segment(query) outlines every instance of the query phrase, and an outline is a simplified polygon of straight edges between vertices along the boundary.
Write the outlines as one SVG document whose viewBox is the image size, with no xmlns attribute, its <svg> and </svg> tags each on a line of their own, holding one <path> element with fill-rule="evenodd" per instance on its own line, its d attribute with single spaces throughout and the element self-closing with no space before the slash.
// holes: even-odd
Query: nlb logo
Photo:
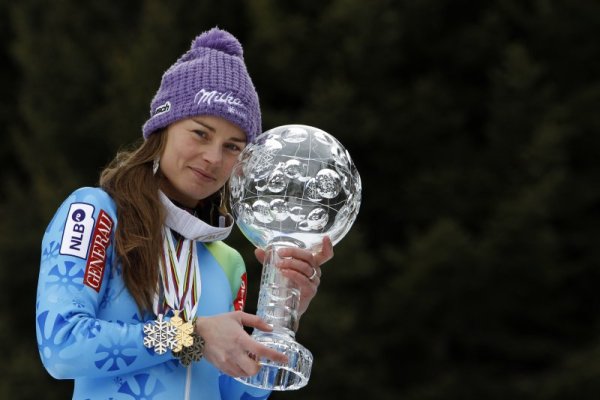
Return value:
<svg viewBox="0 0 600 400">
<path fill-rule="evenodd" d="M 88 257 L 84 277 L 84 284 L 98 292 L 99 292 L 106 263 L 106 251 L 110 242 L 110 238 L 114 222 L 109 215 L 103 210 L 100 210 L 98 217 L 98 221 L 95 227 L 92 238 L 93 238 L 92 245 Z"/>
<path fill-rule="evenodd" d="M 72 203 L 69 209 L 68 215 L 65 224 L 61 243 L 60 254 L 74 256 L 79 258 L 86 259 L 88 252 L 93 226 L 95 221 L 93 217 L 94 211 L 94 206 L 86 203 Z"/>
</svg>

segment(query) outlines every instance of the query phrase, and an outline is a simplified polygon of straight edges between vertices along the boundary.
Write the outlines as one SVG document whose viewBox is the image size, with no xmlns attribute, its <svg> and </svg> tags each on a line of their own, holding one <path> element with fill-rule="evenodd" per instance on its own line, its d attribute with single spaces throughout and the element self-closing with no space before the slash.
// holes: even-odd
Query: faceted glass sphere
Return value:
<svg viewBox="0 0 600 400">
<path fill-rule="evenodd" d="M 254 245 L 264 248 L 274 243 L 315 249 L 319 247 L 324 236 L 328 235 L 334 244 L 340 241 L 353 225 L 359 210 L 361 199 L 361 180 L 348 151 L 331 135 L 317 128 L 304 125 L 284 125 L 272 129 L 262 134 L 240 154 L 238 163 L 234 166 L 230 181 L 231 205 L 236 222 L 243 233 Z"/>
</svg>

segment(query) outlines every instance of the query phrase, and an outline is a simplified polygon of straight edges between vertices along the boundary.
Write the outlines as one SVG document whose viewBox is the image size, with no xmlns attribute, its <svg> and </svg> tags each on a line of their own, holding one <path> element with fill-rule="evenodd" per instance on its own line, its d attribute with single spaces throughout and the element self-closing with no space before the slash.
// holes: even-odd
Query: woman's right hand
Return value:
<svg viewBox="0 0 600 400">
<path fill-rule="evenodd" d="M 239 311 L 208 317 L 198 317 L 195 326 L 196 332 L 205 340 L 204 351 L 204 358 L 223 372 L 233 377 L 250 376 L 257 374 L 261 370 L 257 360 L 264 357 L 276 362 L 287 363 L 287 357 L 283 354 L 258 343 L 243 329 L 244 325 L 268 332 L 272 330 L 271 326 L 257 316 Z"/>
</svg>

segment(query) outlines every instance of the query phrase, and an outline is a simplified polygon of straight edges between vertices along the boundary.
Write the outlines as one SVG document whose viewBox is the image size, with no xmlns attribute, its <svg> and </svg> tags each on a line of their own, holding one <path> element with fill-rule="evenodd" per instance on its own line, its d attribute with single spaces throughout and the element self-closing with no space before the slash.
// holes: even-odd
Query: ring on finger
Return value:
<svg viewBox="0 0 600 400">
<path fill-rule="evenodd" d="M 313 267 L 313 271 L 312 275 L 308 278 L 310 281 L 313 281 L 316 276 L 317 276 L 317 272 L 316 268 Z"/>
</svg>

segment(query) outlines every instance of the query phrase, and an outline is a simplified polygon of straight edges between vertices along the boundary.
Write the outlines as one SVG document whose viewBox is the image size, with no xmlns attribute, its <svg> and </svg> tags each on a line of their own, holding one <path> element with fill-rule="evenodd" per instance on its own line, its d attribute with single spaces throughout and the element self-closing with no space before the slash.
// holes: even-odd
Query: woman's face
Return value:
<svg viewBox="0 0 600 400">
<path fill-rule="evenodd" d="M 223 118 L 211 116 L 198 116 L 173 123 L 166 130 L 167 139 L 165 147 L 160 159 L 160 169 L 164 178 L 161 180 L 160 187 L 167 196 L 187 207 L 196 207 L 199 201 L 208 197 L 218 191 L 228 180 L 238 156 L 246 144 L 246 136 L 241 129 Z"/>
</svg>

